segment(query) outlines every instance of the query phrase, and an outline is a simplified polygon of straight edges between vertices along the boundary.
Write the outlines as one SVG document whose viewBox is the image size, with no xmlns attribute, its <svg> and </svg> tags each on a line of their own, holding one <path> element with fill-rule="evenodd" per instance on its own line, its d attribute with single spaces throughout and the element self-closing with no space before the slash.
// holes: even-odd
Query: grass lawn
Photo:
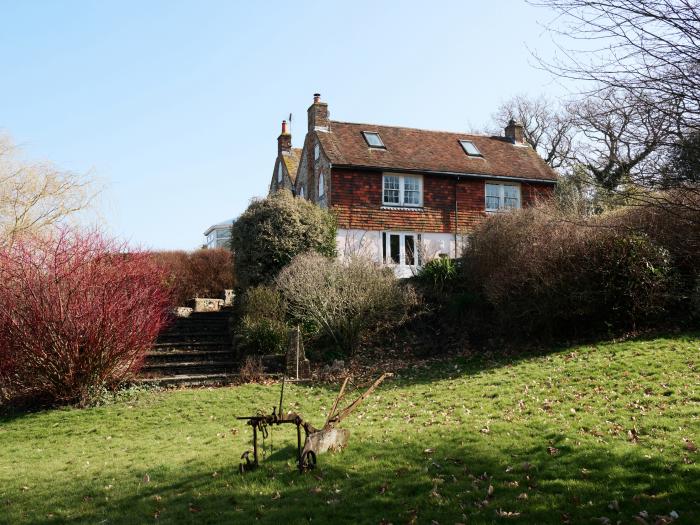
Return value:
<svg viewBox="0 0 700 525">
<path fill-rule="evenodd" d="M 635 523 L 634 516 L 645 510 L 651 524 L 657 515 L 679 514 L 675 523 L 700 524 L 700 454 L 693 449 L 700 444 L 700 335 L 688 335 L 577 347 L 518 359 L 455 359 L 435 366 L 407 371 L 384 384 L 344 425 L 352 431 L 349 448 L 342 453 L 319 455 L 319 469 L 301 476 L 295 469 L 295 434 L 293 425 L 272 430 L 272 450 L 259 470 L 242 476 L 238 474 L 239 455 L 250 446 L 251 431 L 233 417 L 271 408 L 278 402 L 279 386 L 249 386 L 215 389 L 154 392 L 101 408 L 54 410 L 0 419 L 0 523 L 248 523 L 506 523 L 606 523 L 593 518 L 609 518 L 611 523 Z M 320 426 L 338 386 L 287 386 L 285 405 Z"/>
</svg>

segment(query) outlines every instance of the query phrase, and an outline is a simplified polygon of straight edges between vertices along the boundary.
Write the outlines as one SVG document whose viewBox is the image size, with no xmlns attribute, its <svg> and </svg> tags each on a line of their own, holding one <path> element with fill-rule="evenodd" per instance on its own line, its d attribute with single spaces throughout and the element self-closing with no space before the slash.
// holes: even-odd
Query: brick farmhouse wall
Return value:
<svg viewBox="0 0 700 525">
<path fill-rule="evenodd" d="M 382 209 L 382 172 L 373 170 L 332 168 L 330 204 L 338 219 L 338 227 L 342 229 L 355 229 L 375 231 L 390 230 L 449 233 L 455 232 L 455 186 L 458 206 L 458 232 L 468 232 L 488 214 L 484 211 L 485 195 L 485 179 L 463 178 L 457 182 L 457 177 L 423 174 L 423 207 L 419 209 Z M 551 197 L 555 186 L 551 184 L 521 182 L 522 206 L 532 206 L 538 199 Z"/>
</svg>

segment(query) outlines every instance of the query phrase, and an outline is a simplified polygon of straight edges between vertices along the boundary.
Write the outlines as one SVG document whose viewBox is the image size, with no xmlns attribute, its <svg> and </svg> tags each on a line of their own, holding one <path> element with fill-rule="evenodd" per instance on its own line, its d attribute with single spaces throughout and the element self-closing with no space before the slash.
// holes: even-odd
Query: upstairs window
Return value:
<svg viewBox="0 0 700 525">
<path fill-rule="evenodd" d="M 521 207 L 521 197 L 520 186 L 516 184 L 494 183 L 485 183 L 485 207 L 486 211 L 498 211 L 510 209 L 517 209 Z"/>
<path fill-rule="evenodd" d="M 318 185 L 318 194 L 319 198 L 324 196 L 325 190 L 324 180 L 324 176 L 323 172 L 320 172 L 319 176 Z"/>
<path fill-rule="evenodd" d="M 364 131 L 362 133 L 369 147 L 374 148 L 386 148 L 378 132 L 372 132 Z"/>
<path fill-rule="evenodd" d="M 401 206 L 420 207 L 422 204 L 422 178 L 419 176 L 396 175 L 392 174 L 385 174 L 383 177 L 383 187 L 382 204 L 390 206 Z"/>
<path fill-rule="evenodd" d="M 459 140 L 460 144 L 466 154 L 470 156 L 481 157 L 483 156 L 479 150 L 474 143 L 474 142 L 466 140 Z"/>
<path fill-rule="evenodd" d="M 280 184 L 282 181 L 283 177 L 283 173 L 281 161 L 278 165 L 277 176 L 277 180 Z"/>
<path fill-rule="evenodd" d="M 317 143 L 314 148 L 314 156 L 315 160 L 318 160 L 320 156 L 320 147 L 318 143 Z"/>
</svg>

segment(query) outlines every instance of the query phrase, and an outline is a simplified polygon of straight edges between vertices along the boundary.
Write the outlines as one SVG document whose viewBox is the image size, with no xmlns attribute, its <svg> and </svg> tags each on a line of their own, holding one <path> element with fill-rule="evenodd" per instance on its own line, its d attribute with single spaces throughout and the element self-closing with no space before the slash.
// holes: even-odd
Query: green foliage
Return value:
<svg viewBox="0 0 700 525">
<path fill-rule="evenodd" d="M 238 455 L 251 447 L 252 428 L 231 417 L 270 409 L 279 403 L 280 385 L 243 385 L 235 388 L 187 389 L 148 393 L 134 399 L 92 409 L 51 410 L 0 419 L 0 461 L 1 523 L 107 523 L 115 525 L 154 522 L 165 524 L 186 523 L 410 523 L 473 524 L 514 523 L 561 525 L 563 514 L 571 524 L 592 524 L 607 516 L 611 523 L 636 523 L 635 517 L 644 509 L 653 520 L 676 510 L 679 524 L 700 523 L 700 463 L 696 452 L 699 372 L 697 356 L 699 333 L 653 339 L 560 348 L 547 354 L 491 357 L 478 353 L 470 358 L 444 358 L 427 365 L 400 369 L 343 424 L 352 431 L 348 447 L 341 453 L 318 456 L 318 471 L 301 475 L 295 469 L 296 435 L 292 424 L 272 429 L 273 453 L 264 457 L 260 469 L 242 476 L 237 471 Z M 283 407 L 319 423 L 337 395 L 338 384 L 286 384 Z"/>
<path fill-rule="evenodd" d="M 457 267 L 453 260 L 446 257 L 440 257 L 431 260 L 422 267 L 418 274 L 419 279 L 433 287 L 435 291 L 442 292 L 446 286 L 457 278 Z"/>
<path fill-rule="evenodd" d="M 328 256 L 336 256 L 336 227 L 334 217 L 327 211 L 304 199 L 293 197 L 290 192 L 284 190 L 277 192 L 265 199 L 253 201 L 248 208 L 235 222 L 232 231 L 232 247 L 236 260 L 235 268 L 237 279 L 237 285 L 243 288 L 272 282 L 281 269 L 288 264 L 298 254 L 313 251 Z"/>
<path fill-rule="evenodd" d="M 242 305 L 243 316 L 241 321 L 240 330 L 244 338 L 245 345 L 248 352 L 260 355 L 271 354 L 280 354 L 285 353 L 288 339 L 288 326 L 285 320 L 285 305 L 280 293 L 273 288 L 266 286 L 256 286 L 248 289 L 245 294 Z"/>
</svg>

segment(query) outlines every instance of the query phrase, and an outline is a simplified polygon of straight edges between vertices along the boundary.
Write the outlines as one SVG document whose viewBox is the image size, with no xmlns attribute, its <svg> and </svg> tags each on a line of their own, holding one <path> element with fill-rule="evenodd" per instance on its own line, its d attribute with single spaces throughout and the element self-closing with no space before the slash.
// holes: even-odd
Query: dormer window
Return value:
<svg viewBox="0 0 700 525">
<path fill-rule="evenodd" d="M 465 152 L 468 156 L 483 157 L 481 153 L 474 143 L 474 142 L 466 140 L 459 140 L 460 144 Z"/>
<path fill-rule="evenodd" d="M 373 132 L 363 131 L 362 134 L 369 147 L 374 148 L 386 148 L 378 132 Z"/>
</svg>

